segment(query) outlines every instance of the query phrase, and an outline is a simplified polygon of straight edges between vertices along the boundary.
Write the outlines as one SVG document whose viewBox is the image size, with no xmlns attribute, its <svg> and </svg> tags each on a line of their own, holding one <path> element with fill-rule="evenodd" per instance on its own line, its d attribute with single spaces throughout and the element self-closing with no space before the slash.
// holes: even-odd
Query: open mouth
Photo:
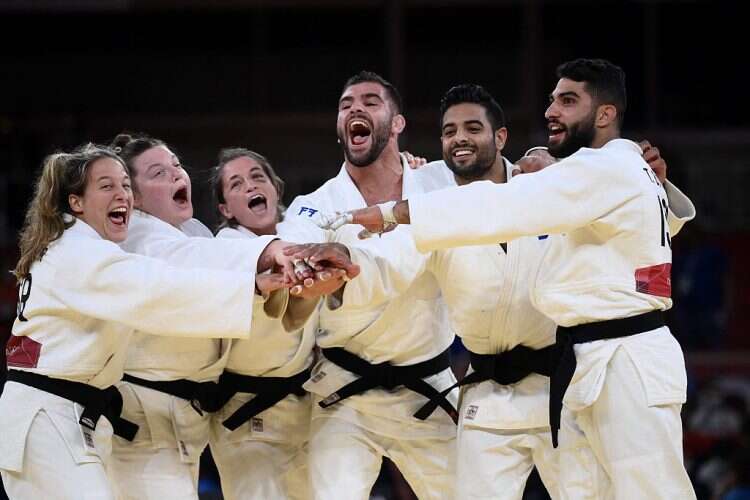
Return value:
<svg viewBox="0 0 750 500">
<path fill-rule="evenodd" d="M 371 127 L 364 119 L 354 119 L 349 122 L 348 128 L 350 140 L 353 145 L 363 145 L 371 135 Z"/>
<path fill-rule="evenodd" d="M 188 194 L 187 187 L 183 187 L 178 190 L 174 193 L 173 200 L 175 201 L 179 204 L 184 204 L 188 202 Z"/>
<path fill-rule="evenodd" d="M 127 226 L 128 220 L 128 209 L 125 207 L 119 207 L 114 209 L 108 213 L 108 218 L 112 224 L 123 227 Z"/>
<path fill-rule="evenodd" d="M 566 129 L 563 125 L 557 122 L 548 122 L 549 140 L 553 139 L 559 139 L 564 133 Z"/>
<path fill-rule="evenodd" d="M 267 200 L 265 196 L 261 194 L 254 194 L 250 199 L 248 203 L 248 207 L 253 214 L 259 215 L 264 213 L 267 209 Z"/>
<path fill-rule="evenodd" d="M 453 149 L 451 153 L 454 159 L 461 159 L 470 156 L 474 154 L 474 149 L 467 147 L 459 147 Z"/>
</svg>

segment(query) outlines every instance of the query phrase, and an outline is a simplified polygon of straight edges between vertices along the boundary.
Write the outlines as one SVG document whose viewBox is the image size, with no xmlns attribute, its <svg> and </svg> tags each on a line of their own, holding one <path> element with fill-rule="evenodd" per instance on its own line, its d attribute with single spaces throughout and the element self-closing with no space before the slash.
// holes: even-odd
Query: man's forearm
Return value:
<svg viewBox="0 0 750 500">
<path fill-rule="evenodd" d="M 408 200 L 402 200 L 397 202 L 393 209 L 393 213 L 396 220 L 399 224 L 410 224 L 410 217 Z"/>
</svg>

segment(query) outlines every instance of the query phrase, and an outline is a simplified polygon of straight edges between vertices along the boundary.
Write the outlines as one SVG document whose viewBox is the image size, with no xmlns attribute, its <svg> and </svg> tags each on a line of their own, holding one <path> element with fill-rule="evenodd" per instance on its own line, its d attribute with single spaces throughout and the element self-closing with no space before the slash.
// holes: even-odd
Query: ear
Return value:
<svg viewBox="0 0 750 500">
<path fill-rule="evenodd" d="M 133 188 L 132 190 L 134 203 L 133 204 L 134 208 L 141 209 L 142 207 L 142 198 L 139 192 L 135 187 L 133 184 Z"/>
<path fill-rule="evenodd" d="M 615 122 L 617 117 L 617 110 L 615 106 L 610 104 L 604 104 L 599 106 L 596 111 L 595 126 L 599 128 L 604 128 L 609 126 Z"/>
<path fill-rule="evenodd" d="M 502 151 L 507 140 L 507 128 L 502 127 L 494 132 L 495 137 L 495 141 L 498 152 Z"/>
<path fill-rule="evenodd" d="M 71 210 L 74 214 L 81 214 L 83 211 L 83 201 L 81 197 L 77 195 L 70 194 L 68 198 L 68 202 Z"/>
<path fill-rule="evenodd" d="M 232 213 L 227 204 L 223 203 L 222 203 L 218 205 L 219 210 L 222 216 L 226 218 L 227 220 L 231 220 L 233 217 Z"/>
<path fill-rule="evenodd" d="M 397 135 L 402 133 L 406 125 L 406 121 L 403 115 L 398 114 L 393 117 L 392 122 L 391 131 Z"/>
</svg>

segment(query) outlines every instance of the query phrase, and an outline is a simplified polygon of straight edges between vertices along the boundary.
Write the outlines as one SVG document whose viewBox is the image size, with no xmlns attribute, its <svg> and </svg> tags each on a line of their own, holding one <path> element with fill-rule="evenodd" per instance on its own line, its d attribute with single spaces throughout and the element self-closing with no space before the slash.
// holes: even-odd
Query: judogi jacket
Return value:
<svg viewBox="0 0 750 500">
<path fill-rule="evenodd" d="M 412 365 L 436 357 L 451 345 L 454 336 L 449 327 L 437 280 L 430 273 L 424 273 L 411 282 L 402 295 L 382 303 L 348 307 L 345 290 L 344 306 L 336 308 L 327 300 L 321 307 L 316 341 L 322 348 L 341 347 L 373 364 L 387 361 L 395 365 Z M 327 409 L 336 411 L 337 417 L 345 418 L 365 427 L 396 436 L 443 436 L 456 430 L 449 416 L 441 410 L 434 412 L 425 423 L 411 416 L 425 403 L 424 397 L 409 390 L 388 391 L 380 389 L 372 389 L 363 394 L 346 399 Z M 367 248 L 380 242 L 358 239 L 359 226 L 346 225 L 334 232 L 320 229 L 312 220 L 318 212 L 329 213 L 366 207 L 365 201 L 343 166 L 338 175 L 311 194 L 297 197 L 289 207 L 284 221 L 277 226 L 278 233 L 283 239 L 301 242 L 339 242 L 351 247 Z M 323 358 L 314 368 L 312 378 L 304 387 L 323 398 L 359 377 Z M 434 189 L 439 185 L 438 176 L 416 175 L 403 158 L 403 196 L 408 197 Z M 447 369 L 424 380 L 439 390 L 449 387 L 455 380 L 451 371 Z M 408 227 L 400 227 L 382 237 L 384 243 L 411 231 Z M 450 395 L 455 405 L 455 391 Z"/>
<path fill-rule="evenodd" d="M 225 370 L 243 375 L 275 377 L 289 377 L 298 373 L 310 366 L 313 358 L 313 349 L 315 342 L 316 317 L 317 301 L 305 301 L 300 310 L 290 311 L 290 298 L 287 289 L 273 295 L 265 302 L 256 301 L 254 305 L 252 330 L 249 339 L 232 342 Z M 259 237 L 241 225 L 236 228 L 225 227 L 217 233 L 217 239 L 253 240 Z"/>
<path fill-rule="evenodd" d="M 29 277 L 21 284 L 18 316 L 6 350 L 8 365 L 12 370 L 24 370 L 52 377 L 85 383 L 101 389 L 111 386 L 122 377 L 127 345 L 135 328 L 152 334 L 187 337 L 248 337 L 250 330 L 255 277 L 249 273 L 232 273 L 201 270 L 186 271 L 171 267 L 163 262 L 123 252 L 115 243 L 102 239 L 94 229 L 79 219 L 59 239 L 51 243 L 43 258 L 32 265 Z M 0 468 L 20 471 L 27 432 L 36 414 L 57 397 L 10 381 L 0 401 L 0 426 L 3 436 L 0 440 Z M 217 320 L 208 319 L 217 308 L 227 312 Z M 196 289 L 203 290 L 206 295 L 196 299 Z M 75 403 L 69 402 L 71 414 Z"/>
<path fill-rule="evenodd" d="M 556 324 L 533 307 L 529 295 L 530 286 L 539 270 L 541 259 L 548 243 L 547 234 L 516 239 L 507 245 L 507 253 L 499 244 L 454 248 L 433 252 L 426 261 L 426 268 L 436 276 L 440 285 L 453 329 L 470 351 L 480 354 L 494 354 L 507 351 L 520 344 L 537 350 L 554 342 Z M 501 385 L 488 381 L 467 388 L 462 399 L 462 412 L 464 424 L 503 429 L 540 428 L 548 425 L 548 408 L 549 378 L 532 373 L 517 384 Z M 376 254 L 359 249 L 352 250 L 352 258 L 362 269 L 361 277 L 347 285 L 349 299 L 355 301 L 373 301 L 375 296 L 384 297 L 399 293 L 402 285 L 424 270 L 417 265 L 419 259 L 409 254 L 409 243 L 402 242 L 401 251 Z M 690 201 L 670 184 L 670 201 L 687 213 L 671 216 L 678 226 L 694 215 Z M 444 173 L 444 187 L 456 186 L 455 178 L 443 161 L 424 166 L 420 173 L 438 169 Z M 504 159 L 507 179 L 512 180 L 512 164 Z"/>
<path fill-rule="evenodd" d="M 258 258 L 265 248 L 275 237 L 266 236 L 251 240 L 217 240 L 211 237 L 210 231 L 194 219 L 189 221 L 180 229 L 144 212 L 135 210 L 130 220 L 128 238 L 120 246 L 128 252 L 149 256 L 166 261 L 173 266 L 190 269 L 199 268 L 250 273 L 254 279 Z M 185 339 L 179 343 L 140 331 L 135 333 L 130 346 L 125 368 L 127 374 L 150 380 L 165 380 L 188 379 L 197 381 L 216 380 L 226 364 L 230 344 L 228 340 L 204 338 Z M 218 321 L 228 312 L 221 309 L 214 309 L 208 315 Z M 193 294 L 204 296 L 206 292 L 197 286 L 192 290 Z"/>
<path fill-rule="evenodd" d="M 567 326 L 632 316 L 671 307 L 671 238 L 690 215 L 681 219 L 670 214 L 667 193 L 643 159 L 639 146 L 629 140 L 615 139 L 598 149 L 583 148 L 571 156 L 536 173 L 517 176 L 504 185 L 483 181 L 409 199 L 412 229 L 417 247 L 423 251 L 459 246 L 506 242 L 525 236 L 550 234 L 539 270 L 531 286 L 530 295 L 533 305 L 558 325 Z M 619 339 L 576 345 L 575 350 L 579 363 L 565 398 L 565 405 L 575 409 L 587 406 L 595 401 L 604 382 L 607 363 L 617 348 L 624 347 L 636 364 L 650 404 L 680 403 L 685 401 L 686 381 L 682 351 L 665 327 L 653 331 Z M 693 205 L 682 196 L 678 213 L 690 213 Z"/>
</svg>

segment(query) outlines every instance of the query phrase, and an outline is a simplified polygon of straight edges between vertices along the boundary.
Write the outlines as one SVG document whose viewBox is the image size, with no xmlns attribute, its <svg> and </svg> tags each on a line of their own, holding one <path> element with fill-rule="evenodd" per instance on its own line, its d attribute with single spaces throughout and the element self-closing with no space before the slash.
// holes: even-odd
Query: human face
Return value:
<svg viewBox="0 0 750 500">
<path fill-rule="evenodd" d="M 596 135 L 595 120 L 596 107 L 594 105 L 592 97 L 585 89 L 585 82 L 578 82 L 562 77 L 550 97 L 550 104 L 545 113 L 549 129 L 548 145 L 549 153 L 556 158 L 563 158 L 571 155 L 583 147 L 591 147 Z"/>
<path fill-rule="evenodd" d="M 345 89 L 339 101 L 337 124 L 337 135 L 347 161 L 357 167 L 364 167 L 370 165 L 378 158 L 385 148 L 391 136 L 394 113 L 384 87 L 374 82 L 363 82 L 349 87 Z"/>
<path fill-rule="evenodd" d="M 226 163 L 222 170 L 222 191 L 225 202 L 219 205 L 219 209 L 223 216 L 229 220 L 234 219 L 242 226 L 258 234 L 275 234 L 275 226 L 278 221 L 278 194 L 271 180 L 258 162 L 250 157 L 243 156 Z"/>
<path fill-rule="evenodd" d="M 133 160 L 135 191 L 135 207 L 156 217 L 176 227 L 193 217 L 193 208 L 191 200 L 191 182 L 188 175 L 181 165 L 178 158 L 165 146 L 161 145 L 146 150 Z"/>
<path fill-rule="evenodd" d="M 130 179 L 123 165 L 115 159 L 105 157 L 96 160 L 88 166 L 83 195 L 69 195 L 69 204 L 74 215 L 89 225 L 104 239 L 118 243 L 124 241 L 127 236 L 129 216 L 133 207 L 133 195 L 131 189 Z"/>
<path fill-rule="evenodd" d="M 498 153 L 504 145 L 496 143 L 496 137 L 483 106 L 475 103 L 461 103 L 449 107 L 443 115 L 441 139 L 442 145 L 443 158 L 447 165 L 456 176 L 468 181 L 480 179 L 488 173 L 498 158 Z"/>
</svg>

